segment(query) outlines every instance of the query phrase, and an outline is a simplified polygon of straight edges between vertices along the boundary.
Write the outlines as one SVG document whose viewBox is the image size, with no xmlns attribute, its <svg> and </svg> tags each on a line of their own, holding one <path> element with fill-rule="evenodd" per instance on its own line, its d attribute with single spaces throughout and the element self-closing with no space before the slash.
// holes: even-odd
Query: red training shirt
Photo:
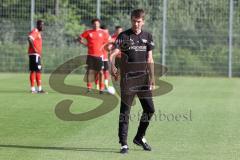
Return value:
<svg viewBox="0 0 240 160">
<path fill-rule="evenodd" d="M 118 36 L 117 34 L 113 34 L 111 37 L 113 42 L 115 42 Z"/>
<path fill-rule="evenodd" d="M 42 37 L 40 31 L 36 28 L 34 28 L 29 34 L 28 36 L 33 40 L 33 44 L 36 50 L 34 50 L 32 46 L 29 44 L 28 53 L 29 55 L 34 54 L 38 54 L 40 57 L 42 53 Z"/>
<path fill-rule="evenodd" d="M 90 29 L 92 30 L 88 30 L 84 32 L 80 35 L 80 37 L 85 38 L 87 40 L 88 54 L 89 55 L 97 57 L 103 57 L 103 50 L 104 44 L 108 41 L 108 37 L 109 37 L 104 30 L 100 29 L 98 30 Z"/>
</svg>

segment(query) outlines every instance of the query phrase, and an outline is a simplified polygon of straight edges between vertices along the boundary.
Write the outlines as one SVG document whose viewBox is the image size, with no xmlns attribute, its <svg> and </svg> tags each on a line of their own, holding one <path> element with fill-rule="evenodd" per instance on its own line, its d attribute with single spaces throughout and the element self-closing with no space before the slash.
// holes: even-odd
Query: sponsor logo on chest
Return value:
<svg viewBox="0 0 240 160">
<path fill-rule="evenodd" d="M 144 43 L 147 43 L 147 40 L 146 39 L 142 39 L 143 44 Z"/>
<path fill-rule="evenodd" d="M 131 46 L 130 48 L 131 50 L 140 51 L 146 51 L 147 50 L 147 46 Z"/>
</svg>

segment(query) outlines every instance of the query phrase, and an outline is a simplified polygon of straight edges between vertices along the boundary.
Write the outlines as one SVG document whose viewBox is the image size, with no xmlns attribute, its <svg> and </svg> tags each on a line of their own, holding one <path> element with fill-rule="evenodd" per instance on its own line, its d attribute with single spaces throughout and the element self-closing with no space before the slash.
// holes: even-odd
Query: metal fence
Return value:
<svg viewBox="0 0 240 160">
<path fill-rule="evenodd" d="M 90 26 L 91 19 L 97 17 L 101 19 L 104 24 L 108 26 L 110 32 L 113 32 L 114 26 L 121 25 L 126 29 L 130 27 L 130 14 L 133 9 L 139 8 L 143 8 L 147 13 L 145 25 L 145 29 L 152 33 L 156 46 L 154 53 L 155 61 L 166 65 L 169 69 L 168 75 L 219 76 L 240 76 L 240 0 L 131 0 L 127 1 L 121 0 L 25 0 L 14 0 L 8 1 L 4 0 L 0 0 L 0 71 L 5 72 L 24 72 L 28 70 L 27 44 L 27 34 L 34 26 L 35 21 L 40 18 L 44 20 L 46 25 L 43 35 L 44 39 L 43 48 L 43 63 L 45 72 L 50 72 L 69 59 L 81 54 L 86 54 L 86 49 L 74 41 L 74 38 Z"/>
</svg>

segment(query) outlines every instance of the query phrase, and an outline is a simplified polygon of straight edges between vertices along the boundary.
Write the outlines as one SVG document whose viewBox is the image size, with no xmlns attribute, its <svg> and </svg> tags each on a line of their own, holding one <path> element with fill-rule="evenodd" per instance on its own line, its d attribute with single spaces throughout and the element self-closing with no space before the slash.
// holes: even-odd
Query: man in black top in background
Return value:
<svg viewBox="0 0 240 160">
<path fill-rule="evenodd" d="M 117 69 L 115 66 L 115 57 L 121 53 L 121 61 L 120 66 L 121 78 L 120 82 L 121 94 L 121 101 L 119 121 L 119 130 L 118 134 L 121 147 L 120 153 L 128 153 L 128 149 L 127 138 L 128 132 L 129 116 L 132 103 L 135 95 L 137 95 L 142 105 L 143 111 L 137 133 L 133 141 L 136 145 L 140 146 L 147 151 L 151 151 L 151 147 L 147 143 L 144 137 L 151 118 L 155 110 L 154 105 L 152 99 L 152 91 L 154 88 L 154 72 L 152 52 L 154 45 L 151 34 L 142 30 L 144 23 L 144 18 L 145 14 L 143 9 L 137 9 L 131 12 L 131 21 L 132 25 L 131 29 L 126 30 L 119 35 L 116 41 L 116 48 L 112 52 L 110 57 L 111 67 L 111 71 L 113 76 L 117 76 Z"/>
</svg>

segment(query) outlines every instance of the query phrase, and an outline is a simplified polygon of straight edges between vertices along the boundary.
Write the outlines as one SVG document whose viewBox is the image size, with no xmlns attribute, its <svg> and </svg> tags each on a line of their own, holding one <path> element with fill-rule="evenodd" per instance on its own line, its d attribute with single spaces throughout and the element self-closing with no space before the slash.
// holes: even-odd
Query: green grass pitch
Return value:
<svg viewBox="0 0 240 160">
<path fill-rule="evenodd" d="M 170 93 L 154 98 L 156 113 L 155 120 L 151 122 L 146 138 L 153 148 L 153 152 L 146 152 L 132 143 L 132 139 L 136 132 L 138 121 L 136 117 L 130 120 L 128 141 L 130 149 L 128 155 L 120 155 L 117 135 L 119 106 L 104 116 L 91 120 L 83 122 L 76 121 L 71 122 L 63 121 L 57 118 L 54 111 L 56 104 L 60 101 L 67 98 L 74 100 L 71 110 L 74 113 L 84 112 L 93 108 L 98 105 L 102 101 L 81 96 L 67 95 L 61 94 L 51 90 L 48 84 L 48 79 L 49 75 L 43 75 L 43 87 L 50 93 L 45 95 L 33 94 L 29 94 L 28 74 L 8 74 L 2 73 L 0 76 L 0 160 L 105 160 L 109 159 L 118 160 L 197 160 L 238 160 L 240 155 L 240 80 L 236 78 L 231 79 L 223 78 L 171 77 L 165 77 L 164 80 L 172 84 L 174 88 Z M 70 75 L 65 83 L 76 85 L 85 85 L 82 81 L 82 77 L 78 75 Z M 136 115 L 142 110 L 138 101 L 132 109 L 131 113 Z M 173 115 L 185 115 L 185 118 L 175 119 L 170 118 Z M 159 118 L 160 114 L 167 114 L 169 119 Z"/>
</svg>

